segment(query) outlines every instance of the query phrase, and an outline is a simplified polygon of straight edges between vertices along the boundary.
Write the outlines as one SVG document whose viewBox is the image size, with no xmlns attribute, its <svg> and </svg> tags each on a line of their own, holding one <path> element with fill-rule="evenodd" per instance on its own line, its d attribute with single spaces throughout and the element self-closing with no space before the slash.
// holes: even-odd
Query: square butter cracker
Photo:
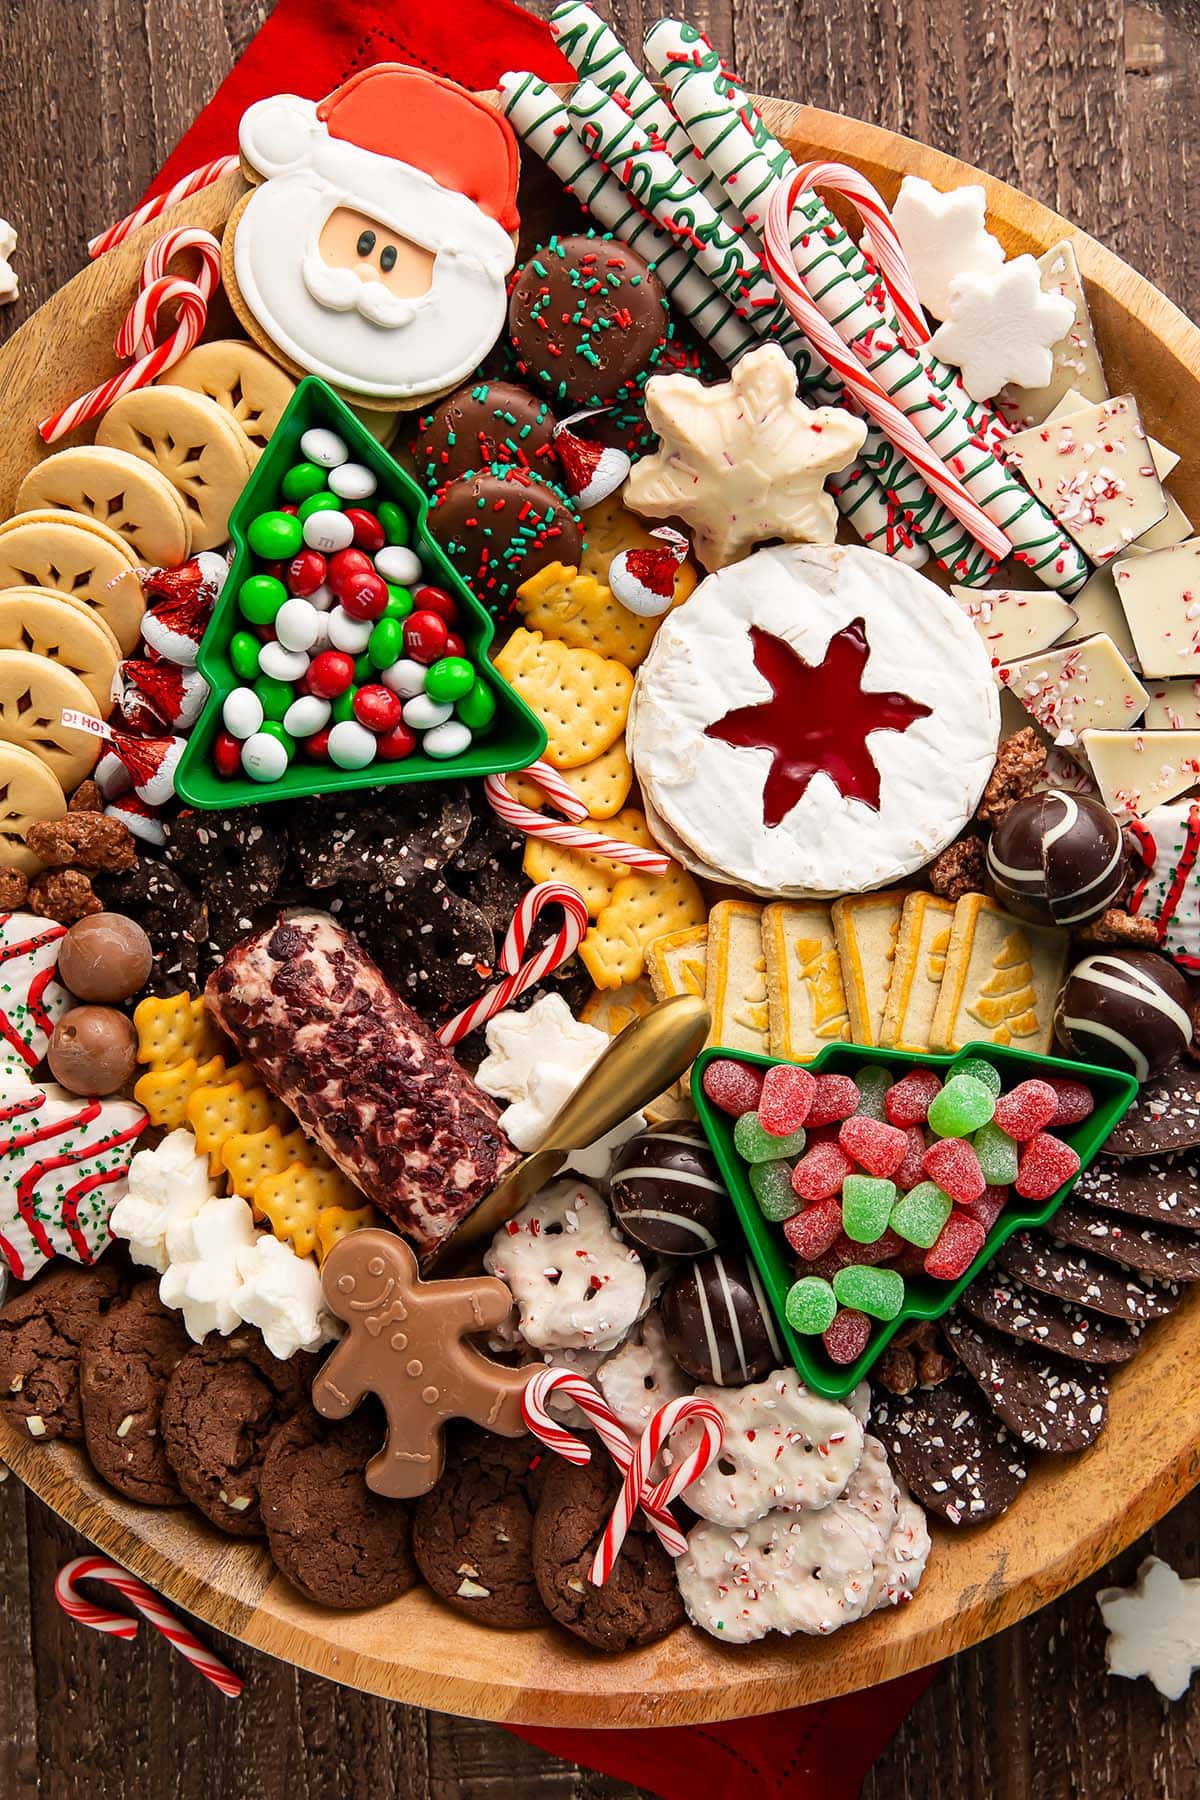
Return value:
<svg viewBox="0 0 1200 1800">
<path fill-rule="evenodd" d="M 1027 924 L 1006 913 L 992 898 L 972 893 L 957 902 L 939 1000 L 930 1036 L 930 1046 L 933 1051 L 955 1053 L 973 1041 L 994 1043 L 1046 1054 L 1051 1048 L 1055 1004 L 1065 969 L 1069 942 L 1067 931 Z"/>
<path fill-rule="evenodd" d="M 275 1236 L 290 1245 L 298 1256 L 313 1256 L 318 1248 L 321 1213 L 332 1208 L 350 1212 L 363 1197 L 342 1172 L 336 1168 L 318 1169 L 297 1162 L 279 1173 L 266 1176 L 255 1188 L 252 1203 L 256 1215 L 266 1220 Z"/>
<path fill-rule="evenodd" d="M 585 936 L 579 954 L 597 989 L 615 989 L 640 979 L 644 972 L 646 948 L 658 937 L 705 921 L 708 907 L 694 878 L 673 861 L 663 876 L 632 872 L 618 881 L 601 912 Z"/>
<path fill-rule="evenodd" d="M 944 973 L 955 910 L 954 903 L 929 893 L 917 892 L 907 895 L 901 916 L 891 980 L 880 1033 L 880 1045 L 908 1052 L 927 1052 Z"/>
<path fill-rule="evenodd" d="M 769 1014 L 769 1044 L 772 1055 L 795 1061 L 810 1061 L 827 1043 L 850 1040 L 851 1028 L 839 953 L 829 905 L 823 901 L 769 903 L 762 911 L 762 931 Z"/>
<path fill-rule="evenodd" d="M 632 787 L 633 772 L 623 737 L 594 761 L 560 773 L 563 782 L 587 809 L 588 818 L 595 820 L 611 818 L 624 807 Z M 537 812 L 546 806 L 546 797 L 539 786 L 522 772 L 506 776 L 506 784 L 515 799 Z"/>
<path fill-rule="evenodd" d="M 587 649 L 575 648 L 522 627 L 517 629 L 494 660 L 496 669 L 543 723 L 549 736 L 545 759 L 556 769 L 569 769 L 594 761 L 623 737 L 633 685 L 633 675 L 622 663 Z"/>
<path fill-rule="evenodd" d="M 531 835 L 527 840 L 523 858 L 523 871 L 535 885 L 547 881 L 563 882 L 576 889 L 584 899 L 590 916 L 595 919 L 607 904 L 617 884 L 629 875 L 629 865 L 613 861 L 598 855 L 582 853 Z M 587 828 L 595 828 L 596 834 L 616 838 L 642 848 L 657 848 L 642 813 L 634 808 L 628 808 L 608 819 L 591 821 Z"/>
<path fill-rule="evenodd" d="M 708 925 L 704 923 L 659 937 L 648 948 L 646 959 L 648 977 L 655 996 L 660 1000 L 684 994 L 702 997 L 706 994 L 706 972 Z"/>
<path fill-rule="evenodd" d="M 575 648 L 594 651 L 633 670 L 645 659 L 662 618 L 634 615 L 613 596 L 605 578 L 611 555 L 600 573 L 555 562 L 545 566 L 518 588 L 514 604 L 527 627 Z M 686 599 L 696 585 L 695 567 L 685 562 L 676 575 L 674 607 Z M 630 534 L 629 548 L 646 533 Z M 589 538 L 592 529 L 589 511 Z"/>
<path fill-rule="evenodd" d="M 579 1019 L 611 1037 L 616 1036 L 630 1024 L 650 1011 L 655 1003 L 655 992 L 645 979 L 623 985 L 615 990 L 594 990 L 580 1010 Z"/>
<path fill-rule="evenodd" d="M 762 934 L 762 906 L 751 902 L 731 900 L 716 903 L 709 914 L 707 930 L 705 996 L 712 1015 L 709 1043 L 737 1050 L 766 1053 L 769 1043 L 769 1011 Z"/>
<path fill-rule="evenodd" d="M 905 895 L 904 890 L 888 890 L 857 897 L 847 897 L 832 903 L 831 917 L 840 960 L 850 1026 L 850 1042 L 868 1046 L 877 1045 L 892 974 L 895 947 Z"/>
</svg>

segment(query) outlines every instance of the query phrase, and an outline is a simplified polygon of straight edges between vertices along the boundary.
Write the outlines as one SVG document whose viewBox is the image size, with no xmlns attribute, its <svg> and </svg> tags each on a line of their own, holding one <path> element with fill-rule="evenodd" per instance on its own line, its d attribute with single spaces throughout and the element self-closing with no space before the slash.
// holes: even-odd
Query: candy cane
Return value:
<svg viewBox="0 0 1200 1800">
<path fill-rule="evenodd" d="M 155 347 L 155 305 L 152 316 L 135 321 L 135 314 L 149 310 L 138 306 L 152 286 L 166 277 L 168 266 L 175 256 L 191 250 L 197 253 L 200 263 L 199 271 L 191 278 L 207 302 L 221 282 L 221 246 L 213 234 L 198 228 L 178 228 L 160 236 L 152 245 L 144 260 L 140 277 L 142 292 L 119 328 L 115 342 L 116 355 L 123 358 L 149 354 Z"/>
<path fill-rule="evenodd" d="M 516 831 L 587 854 L 598 854 L 611 861 L 627 865 L 643 873 L 664 875 L 670 867 L 670 858 L 665 854 L 597 833 L 580 830 L 576 823 L 566 824 L 546 817 L 516 800 L 509 790 L 504 775 L 486 777 L 484 784 L 485 797 L 498 816 Z M 587 809 L 547 761 L 539 760 L 522 771 L 570 821 L 579 821 L 588 818 Z"/>
<path fill-rule="evenodd" d="M 447 1046 L 453 1045 L 510 1004 L 515 998 L 566 962 L 577 951 L 589 926 L 585 901 L 575 889 L 563 883 L 548 882 L 536 885 L 523 898 L 504 941 L 500 962 L 506 977 L 440 1028 L 436 1037 Z M 531 925 L 547 905 L 562 905 L 565 921 L 551 942 L 524 962 L 514 951 L 516 945 L 526 943 Z"/>
<path fill-rule="evenodd" d="M 75 1583 L 84 1578 L 107 1581 L 182 1653 L 190 1663 L 230 1699 L 239 1697 L 244 1681 L 200 1642 L 145 1583 L 124 1569 L 97 1555 L 76 1558 L 62 1567 L 55 1578 L 54 1591 L 59 1604 L 69 1616 L 95 1630 L 129 1640 L 138 1632 L 138 1621 L 98 1606 L 76 1591 Z"/>
<path fill-rule="evenodd" d="M 639 1505 L 649 1517 L 666 1508 L 704 1471 L 719 1453 L 724 1440 L 724 1419 L 714 1403 L 687 1395 L 667 1402 L 655 1412 L 638 1442 L 626 1471 L 618 1499 L 597 1547 L 590 1576 L 596 1586 L 606 1582 Z M 696 1421 L 702 1430 L 697 1447 L 678 1463 L 663 1480 L 651 1486 L 649 1471 L 672 1430 L 687 1421 Z"/>
<path fill-rule="evenodd" d="M 120 244 L 135 230 L 159 217 L 166 209 L 217 181 L 240 166 L 238 155 L 227 155 L 206 163 L 177 180 L 170 188 L 146 201 L 133 211 L 90 240 L 88 246 L 89 256 L 94 259 Z"/>
</svg>

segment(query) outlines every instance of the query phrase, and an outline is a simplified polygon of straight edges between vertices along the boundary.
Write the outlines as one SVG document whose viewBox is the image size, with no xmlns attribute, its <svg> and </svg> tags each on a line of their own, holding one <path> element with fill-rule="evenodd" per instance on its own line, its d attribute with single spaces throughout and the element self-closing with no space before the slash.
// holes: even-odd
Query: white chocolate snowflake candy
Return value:
<svg viewBox="0 0 1200 1800">
<path fill-rule="evenodd" d="M 1010 382 L 997 397 L 997 408 L 1008 423 L 1017 430 L 1042 422 L 1054 411 L 1068 390 L 1079 396 L 1081 405 L 1106 399 L 1110 393 L 1097 345 L 1074 248 L 1069 240 L 1062 240 L 1037 259 L 1043 292 L 1063 296 L 1074 304 L 1074 320 L 1052 348 L 1052 372 L 1046 385 L 1026 388 Z"/>
<path fill-rule="evenodd" d="M 1014 435 L 1005 445 L 1004 457 L 1085 553 L 1095 564 L 1112 560 L 1166 515 L 1166 499 L 1134 396 L 1126 394 Z"/>
<path fill-rule="evenodd" d="M 1145 710 L 1148 694 L 1110 638 L 1102 633 L 1080 643 L 1019 660 L 999 670 L 1000 680 L 1057 745 L 1066 747 L 1076 745 L 1083 731 L 1091 729 L 1125 729 L 1137 721 Z"/>
<path fill-rule="evenodd" d="M 684 1605 L 693 1623 L 725 1643 L 752 1643 L 772 1631 L 824 1636 L 863 1617 L 871 1607 L 876 1579 L 875 1557 L 866 1533 L 831 1506 L 815 1512 L 772 1512 L 741 1529 L 702 1521 L 689 1535 L 687 1552 L 674 1565 Z"/>
<path fill-rule="evenodd" d="M 209 1174 L 208 1157 L 197 1152 L 195 1134 L 184 1127 L 172 1131 L 154 1148 L 138 1151 L 129 1165 L 126 1190 L 112 1211 L 110 1226 L 114 1236 L 128 1242 L 131 1260 L 163 1274 L 170 1263 L 166 1244 L 173 1224 L 191 1218 L 217 1190 Z"/>
<path fill-rule="evenodd" d="M 687 1490 L 688 1505 L 702 1517 L 730 1527 L 749 1524 L 773 1511 L 823 1509 L 840 1497 L 863 1458 L 864 1426 L 849 1407 L 809 1392 L 794 1369 L 779 1369 L 762 1381 L 736 1389 L 701 1386 L 696 1393 L 719 1407 L 726 1424 L 721 1454 Z M 673 1454 L 687 1454 L 698 1434 L 695 1425 L 683 1425 L 670 1439 Z"/>
<path fill-rule="evenodd" d="M 891 210 L 892 219 L 922 303 L 937 320 L 947 318 L 951 307 L 950 283 L 963 274 L 987 275 L 1004 264 L 1004 251 L 999 241 L 986 230 L 986 193 L 982 185 L 973 182 L 942 193 L 922 177 L 905 175 Z"/>
<path fill-rule="evenodd" d="M 977 401 L 988 400 L 1009 383 L 1041 387 L 1050 381 L 1053 371 L 1053 348 L 1074 323 L 1075 303 L 1064 295 L 1044 291 L 1039 268 L 1032 256 L 1021 255 L 992 269 L 961 274 L 948 283 L 949 310 L 929 343 L 932 354 L 959 368 L 966 391 Z"/>
<path fill-rule="evenodd" d="M 322 1303 L 321 1276 L 314 1258 L 300 1256 L 269 1232 L 263 1232 L 237 1255 L 237 1271 L 242 1280 L 231 1300 L 241 1320 L 259 1330 L 270 1353 L 279 1360 L 285 1360 L 301 1351 L 314 1351 L 338 1334 L 337 1325 Z"/>
<path fill-rule="evenodd" d="M 646 1274 L 638 1254 L 614 1229 L 607 1207 L 595 1189 L 574 1180 L 559 1180 L 539 1192 L 497 1232 L 484 1259 L 486 1269 L 506 1282 L 520 1311 L 520 1330 L 526 1341 L 538 1349 L 571 1348 L 596 1349 L 616 1348 L 637 1318 L 645 1291 Z"/>
<path fill-rule="evenodd" d="M 1145 1675 L 1165 1698 L 1177 1701 L 1186 1693 L 1195 1669 L 1200 1666 L 1200 1579 L 1182 1579 L 1172 1567 L 1153 1555 L 1141 1563 L 1135 1588 L 1105 1588 L 1096 1597 L 1108 1635 L 1105 1654 L 1109 1672 L 1132 1680 Z"/>
<path fill-rule="evenodd" d="M 0 913 L 0 1078 L 28 1074 L 42 1061 L 55 1025 L 71 1003 L 65 989 L 54 979 L 60 942 L 66 935 L 66 926 L 25 912 Z"/>
</svg>

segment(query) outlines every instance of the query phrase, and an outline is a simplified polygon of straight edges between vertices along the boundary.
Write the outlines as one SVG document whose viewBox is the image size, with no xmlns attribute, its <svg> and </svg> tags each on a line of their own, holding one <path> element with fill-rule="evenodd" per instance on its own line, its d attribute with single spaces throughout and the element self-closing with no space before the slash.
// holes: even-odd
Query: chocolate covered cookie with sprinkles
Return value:
<svg viewBox="0 0 1200 1800">
<path fill-rule="evenodd" d="M 547 401 L 520 384 L 479 378 L 448 396 L 434 410 L 421 417 L 415 451 L 424 478 L 431 487 L 496 463 L 521 467 L 556 482 L 561 481 L 561 468 L 553 444 L 556 419 Z"/>
<path fill-rule="evenodd" d="M 496 462 L 485 470 L 472 472 L 442 483 L 433 494 L 427 521 L 429 530 L 476 595 L 498 618 L 507 615 L 519 586 L 553 561 L 577 568 L 583 548 L 583 530 L 579 515 L 561 488 L 523 468 Z"/>
<path fill-rule="evenodd" d="M 652 266 L 626 244 L 608 236 L 582 235 L 549 238 L 513 273 L 509 295 L 509 336 L 520 372 L 541 384 L 559 407 L 608 407 L 640 392 L 659 363 L 672 331 L 667 293 Z"/>
</svg>

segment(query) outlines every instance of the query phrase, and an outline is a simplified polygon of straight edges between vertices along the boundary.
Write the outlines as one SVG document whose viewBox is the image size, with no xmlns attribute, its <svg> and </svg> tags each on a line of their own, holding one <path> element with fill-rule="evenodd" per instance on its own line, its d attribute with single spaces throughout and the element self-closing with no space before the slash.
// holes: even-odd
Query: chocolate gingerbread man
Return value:
<svg viewBox="0 0 1200 1800">
<path fill-rule="evenodd" d="M 373 1491 L 394 1498 L 416 1497 L 428 1491 L 440 1477 L 444 1460 L 443 1425 L 458 1416 L 501 1435 L 517 1437 L 525 1431 L 520 1400 L 530 1372 L 494 1364 L 466 1338 L 499 1325 L 509 1316 L 513 1298 L 502 1281 L 492 1277 L 420 1281 L 415 1254 L 401 1238 L 387 1231 L 369 1229 L 352 1233 L 335 1246 L 323 1264 L 322 1279 L 326 1305 L 349 1326 L 314 1382 L 312 1397 L 316 1409 L 329 1419 L 345 1419 L 370 1391 L 379 1396 L 387 1413 L 388 1433 L 384 1448 L 366 1467 L 366 1482 Z"/>
</svg>

